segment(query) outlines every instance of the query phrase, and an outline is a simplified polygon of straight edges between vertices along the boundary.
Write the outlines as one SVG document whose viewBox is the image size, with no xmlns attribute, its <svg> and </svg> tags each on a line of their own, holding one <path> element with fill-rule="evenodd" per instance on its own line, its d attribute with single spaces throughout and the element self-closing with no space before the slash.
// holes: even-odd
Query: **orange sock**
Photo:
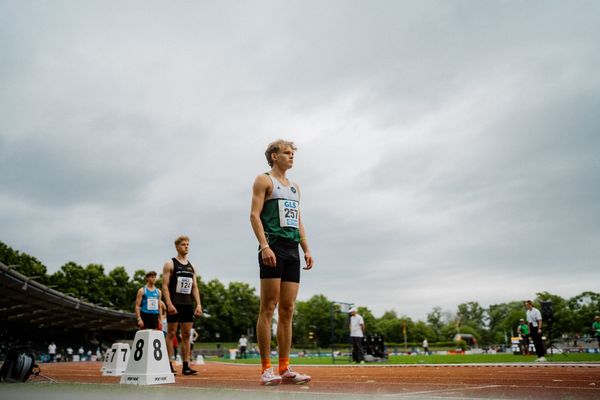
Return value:
<svg viewBox="0 0 600 400">
<path fill-rule="evenodd" d="M 289 358 L 279 358 L 279 373 L 280 375 L 286 371 L 288 369 L 289 365 Z"/>
<path fill-rule="evenodd" d="M 264 359 L 261 358 L 262 370 L 263 372 L 267 369 L 271 368 L 271 362 L 270 358 Z"/>
</svg>

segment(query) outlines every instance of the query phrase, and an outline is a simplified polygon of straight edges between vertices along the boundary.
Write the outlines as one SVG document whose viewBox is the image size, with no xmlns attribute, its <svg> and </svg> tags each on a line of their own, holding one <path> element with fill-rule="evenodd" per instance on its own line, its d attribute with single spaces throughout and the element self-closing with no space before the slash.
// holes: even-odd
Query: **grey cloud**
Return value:
<svg viewBox="0 0 600 400">
<path fill-rule="evenodd" d="M 449 308 L 461 301 L 502 302 L 546 289 L 567 296 L 588 288 L 597 273 L 592 267 L 597 257 L 598 140 L 594 130 L 598 124 L 597 3 L 589 2 L 500 3 L 496 2 L 321 2 L 183 3 L 131 2 L 108 7 L 105 2 L 68 2 L 0 2 L 0 48 L 2 52 L 0 104 L 6 114 L 0 122 L 0 219 L 4 241 L 45 261 L 53 271 L 67 261 L 104 263 L 106 270 L 118 265 L 158 268 L 173 252 L 172 239 L 183 232 L 192 237 L 191 259 L 205 279 L 244 280 L 257 286 L 256 243 L 248 221 L 252 180 L 267 167 L 262 154 L 267 143 L 277 137 L 291 138 L 300 145 L 296 165 L 289 175 L 302 185 L 304 217 L 317 267 L 304 274 L 300 299 L 321 292 L 333 299 L 370 306 L 377 314 L 389 309 L 423 318 L 437 304 Z M 524 269 L 541 280 L 514 282 Z M 588 276 L 573 283 L 573 271 Z"/>
<path fill-rule="evenodd" d="M 5 142 L 1 151 L 0 168 L 4 171 L 0 178 L 0 183 L 14 195 L 39 204 L 66 206 L 79 203 L 93 203 L 124 204 L 139 200 L 140 192 L 156 171 L 155 164 L 147 160 L 143 155 L 145 133 L 148 127 L 126 119 L 116 121 L 110 116 L 105 116 L 79 126 L 64 126 L 62 121 L 53 121 L 53 125 L 40 127 L 38 131 L 22 138 Z M 119 144 L 115 146 L 114 136 L 119 136 Z"/>
</svg>

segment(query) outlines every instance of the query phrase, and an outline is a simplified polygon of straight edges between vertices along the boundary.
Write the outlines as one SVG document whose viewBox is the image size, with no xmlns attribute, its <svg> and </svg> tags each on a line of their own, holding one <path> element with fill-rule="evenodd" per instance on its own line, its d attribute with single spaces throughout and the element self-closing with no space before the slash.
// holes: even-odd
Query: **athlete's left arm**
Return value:
<svg viewBox="0 0 600 400">
<path fill-rule="evenodd" d="M 197 317 L 201 316 L 203 312 L 201 304 L 200 299 L 199 289 L 197 283 L 197 279 L 195 271 L 194 272 L 192 285 L 193 283 L 192 292 L 193 296 L 196 303 L 196 306 L 194 311 L 194 315 Z"/>
<path fill-rule="evenodd" d="M 143 325 L 143 321 L 141 318 L 141 306 L 144 293 L 144 292 L 143 288 L 139 288 L 137 294 L 136 293 L 135 311 L 137 322 L 138 327 L 140 327 L 140 329 L 143 329 L 144 323 Z"/>
<path fill-rule="evenodd" d="M 308 270 L 312 268 L 314 263 L 310 250 L 308 243 L 307 238 L 302 220 L 302 213 L 300 209 L 298 214 L 299 222 L 300 244 L 303 251 L 305 260 L 307 265 L 302 269 Z M 296 184 L 298 191 L 299 199 L 300 197 L 300 187 Z"/>
</svg>

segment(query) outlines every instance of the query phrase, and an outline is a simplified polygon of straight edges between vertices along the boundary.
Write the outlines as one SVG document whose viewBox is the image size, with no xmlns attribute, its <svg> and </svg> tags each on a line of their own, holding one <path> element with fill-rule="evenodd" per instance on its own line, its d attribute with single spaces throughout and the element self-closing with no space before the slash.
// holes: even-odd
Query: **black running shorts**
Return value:
<svg viewBox="0 0 600 400">
<path fill-rule="evenodd" d="M 167 314 L 167 322 L 170 323 L 181 322 L 179 323 L 194 322 L 194 305 L 181 305 L 173 304 L 177 310 L 177 314 Z"/>
<path fill-rule="evenodd" d="M 157 329 L 158 327 L 159 315 L 157 312 L 156 314 L 140 312 L 140 316 L 144 324 L 144 329 Z"/>
<path fill-rule="evenodd" d="M 276 266 L 274 267 L 265 265 L 262 260 L 262 254 L 258 253 L 258 258 L 260 270 L 260 279 L 281 279 L 281 281 L 295 282 L 300 283 L 300 261 L 299 246 L 297 242 L 280 238 L 269 244 L 270 249 L 275 253 L 276 259 Z"/>
</svg>

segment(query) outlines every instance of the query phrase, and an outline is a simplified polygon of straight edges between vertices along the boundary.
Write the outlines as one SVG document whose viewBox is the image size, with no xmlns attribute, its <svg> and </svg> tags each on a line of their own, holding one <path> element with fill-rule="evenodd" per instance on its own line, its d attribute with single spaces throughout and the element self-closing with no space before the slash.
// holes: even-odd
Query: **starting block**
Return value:
<svg viewBox="0 0 600 400">
<path fill-rule="evenodd" d="M 146 329 L 137 332 L 131 350 L 131 355 L 128 361 L 126 370 L 121 377 L 120 383 L 125 384 L 148 385 L 174 383 L 175 379 L 173 373 L 171 373 L 166 344 L 162 331 Z"/>
<path fill-rule="evenodd" d="M 121 376 L 125 372 L 127 365 L 130 353 L 130 346 L 126 343 L 114 343 L 108 351 L 106 352 L 103 365 L 101 369 L 103 373 L 103 376 Z"/>
</svg>

